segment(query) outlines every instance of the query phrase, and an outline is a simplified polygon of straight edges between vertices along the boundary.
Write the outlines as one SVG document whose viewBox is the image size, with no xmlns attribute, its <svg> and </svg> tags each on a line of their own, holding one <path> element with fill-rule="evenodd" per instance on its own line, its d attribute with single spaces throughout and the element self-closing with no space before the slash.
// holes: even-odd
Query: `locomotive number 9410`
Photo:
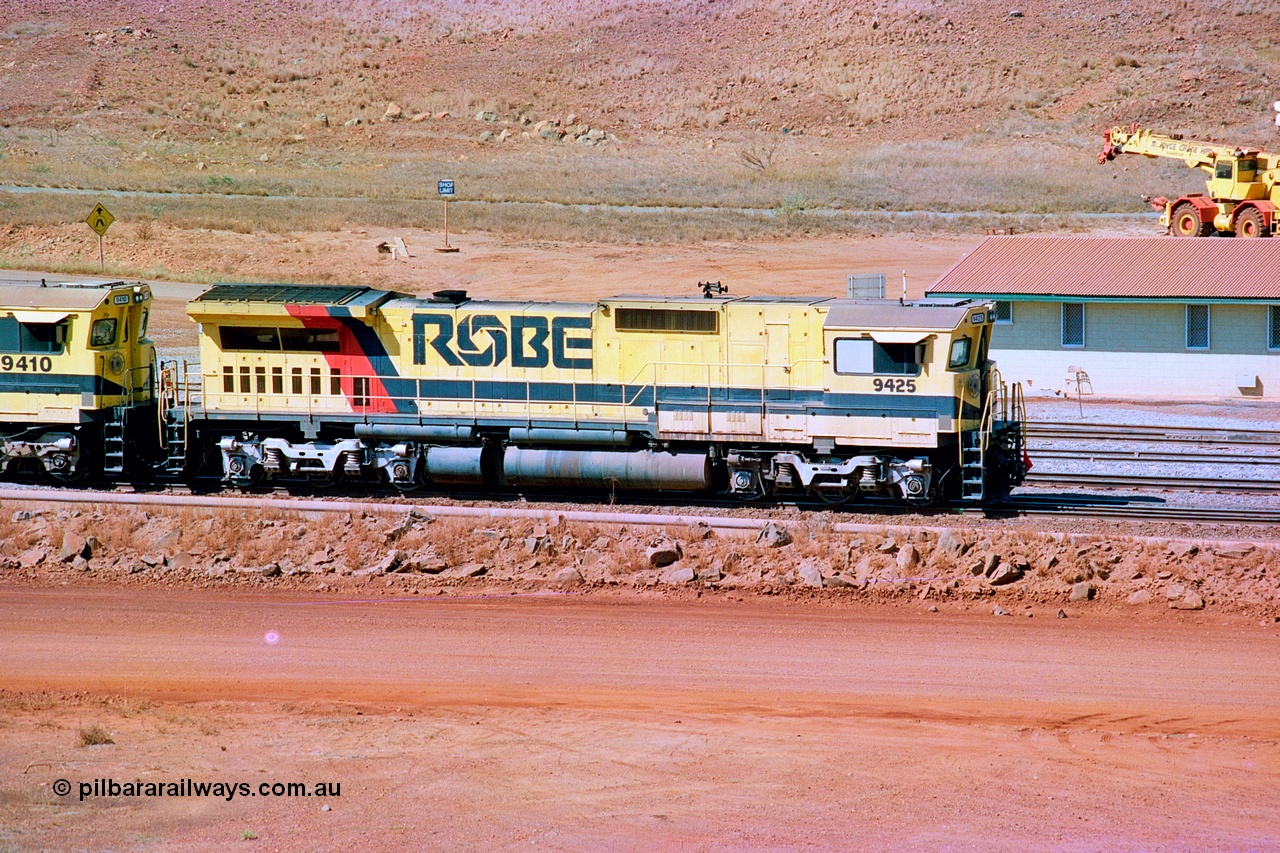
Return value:
<svg viewBox="0 0 1280 853">
<path fill-rule="evenodd" d="M 53 363 L 51 358 L 47 356 L 40 357 L 32 356 L 20 356 L 16 358 L 10 355 L 2 355 L 0 359 L 0 370 L 7 372 L 40 372 L 47 373 L 53 371 Z"/>
</svg>

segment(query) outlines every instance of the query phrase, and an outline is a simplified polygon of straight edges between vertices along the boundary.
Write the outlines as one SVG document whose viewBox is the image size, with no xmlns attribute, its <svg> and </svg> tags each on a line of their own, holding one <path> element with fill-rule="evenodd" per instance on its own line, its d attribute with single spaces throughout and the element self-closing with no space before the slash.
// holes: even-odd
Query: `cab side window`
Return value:
<svg viewBox="0 0 1280 853">
<path fill-rule="evenodd" d="M 834 341 L 835 373 L 845 375 L 904 375 L 915 376 L 920 374 L 921 367 L 917 359 L 917 348 L 915 344 L 881 343 L 869 338 L 839 338 Z"/>
<path fill-rule="evenodd" d="M 63 352 L 66 328 L 66 323 L 35 323 L 21 322 L 13 317 L 2 317 L 0 321 L 0 352 L 22 353 L 58 354 Z"/>
</svg>

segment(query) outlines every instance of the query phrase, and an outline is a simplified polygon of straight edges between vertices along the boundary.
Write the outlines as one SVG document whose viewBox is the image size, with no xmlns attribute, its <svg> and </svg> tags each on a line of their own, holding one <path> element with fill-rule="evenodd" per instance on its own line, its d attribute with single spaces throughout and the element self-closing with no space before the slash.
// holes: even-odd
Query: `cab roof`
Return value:
<svg viewBox="0 0 1280 853">
<path fill-rule="evenodd" d="M 132 293 L 135 288 L 149 288 L 144 284 L 127 282 L 120 280 L 93 280 L 88 281 L 47 283 L 43 282 L 6 282 L 0 285 L 0 310 L 11 308 L 27 310 L 74 311 L 90 311 L 100 306 L 116 291 L 126 289 Z"/>
<path fill-rule="evenodd" d="M 301 307 L 307 315 L 316 314 L 365 318 L 381 304 L 402 294 L 358 285 L 310 285 L 218 283 L 187 304 L 188 314 L 192 316 L 245 315 L 287 316 L 293 314 L 289 307 Z"/>
<path fill-rule="evenodd" d="M 905 328 L 918 329 L 953 330 L 965 321 L 970 310 L 982 306 L 982 303 L 964 299 L 936 299 L 902 304 L 892 300 L 860 300 L 839 299 L 828 302 L 829 311 L 824 324 L 825 328 L 856 329 L 892 329 Z"/>
<path fill-rule="evenodd" d="M 218 283 L 192 301 L 199 302 L 245 302 L 306 305 L 347 305 L 368 294 L 380 294 L 387 293 L 364 286 L 266 284 Z"/>
</svg>

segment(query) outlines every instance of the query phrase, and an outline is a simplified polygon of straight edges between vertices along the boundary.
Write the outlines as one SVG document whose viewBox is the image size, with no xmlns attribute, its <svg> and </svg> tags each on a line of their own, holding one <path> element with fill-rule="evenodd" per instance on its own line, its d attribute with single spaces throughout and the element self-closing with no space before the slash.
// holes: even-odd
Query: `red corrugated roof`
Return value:
<svg viewBox="0 0 1280 853">
<path fill-rule="evenodd" d="M 1138 297 L 1182 299 L 1239 299 L 1280 300 L 1280 238 L 1249 239 L 1229 238 L 1019 236 L 989 236 L 929 288 L 929 295 L 1014 295 L 1084 297 Z"/>
</svg>

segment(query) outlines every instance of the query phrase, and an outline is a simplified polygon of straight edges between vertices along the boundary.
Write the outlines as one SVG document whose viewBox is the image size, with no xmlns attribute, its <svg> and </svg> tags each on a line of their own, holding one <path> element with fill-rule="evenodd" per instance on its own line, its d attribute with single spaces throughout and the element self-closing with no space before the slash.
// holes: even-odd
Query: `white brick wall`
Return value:
<svg viewBox="0 0 1280 853">
<path fill-rule="evenodd" d="M 991 349 L 991 354 L 1006 381 L 1023 383 L 1026 393 L 1050 393 L 1054 391 L 1074 391 L 1067 381 L 1070 366 L 1080 367 L 1088 373 L 1095 395 L 1113 397 L 1178 398 L 1237 397 L 1243 396 L 1236 384 L 1238 375 L 1257 376 L 1262 386 L 1250 396 L 1280 397 L 1280 354 L 1260 355 L 1201 353 L 1110 352 L 1087 349 L 1047 351 Z"/>
</svg>

